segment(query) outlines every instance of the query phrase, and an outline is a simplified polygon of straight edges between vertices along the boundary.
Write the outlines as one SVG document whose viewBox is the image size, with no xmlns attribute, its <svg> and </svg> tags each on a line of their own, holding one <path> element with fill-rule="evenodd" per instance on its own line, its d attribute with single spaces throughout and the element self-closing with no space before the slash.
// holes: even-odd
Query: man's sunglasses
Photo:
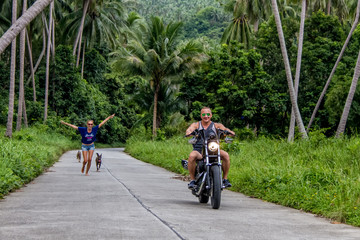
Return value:
<svg viewBox="0 0 360 240">
<path fill-rule="evenodd" d="M 207 115 L 208 116 L 212 115 L 209 113 L 203 113 L 202 116 L 205 117 Z"/>
<path fill-rule="evenodd" d="M 89 125 L 94 125 L 92 124 L 86 124 Z"/>
</svg>

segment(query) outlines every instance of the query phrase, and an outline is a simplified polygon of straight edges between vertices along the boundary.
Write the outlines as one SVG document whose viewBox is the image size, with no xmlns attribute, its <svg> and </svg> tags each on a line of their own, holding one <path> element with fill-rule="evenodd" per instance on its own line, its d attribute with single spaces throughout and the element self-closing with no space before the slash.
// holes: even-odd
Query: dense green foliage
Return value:
<svg viewBox="0 0 360 240">
<path fill-rule="evenodd" d="M 200 108 L 204 105 L 210 106 L 216 115 L 214 119 L 234 129 L 252 130 L 256 135 L 273 135 L 283 137 L 287 135 L 291 109 L 283 62 L 275 23 L 269 2 L 258 0 L 249 2 L 232 0 L 218 1 L 205 0 L 192 2 L 174 0 L 122 2 L 115 0 L 92 2 L 85 17 L 84 39 L 81 46 L 85 47 L 84 70 L 81 77 L 81 64 L 77 68 L 72 50 L 82 15 L 82 2 L 56 1 L 55 21 L 56 35 L 56 53 L 50 67 L 49 117 L 66 120 L 81 127 L 88 118 L 98 123 L 114 112 L 117 117 L 100 131 L 98 140 L 102 142 L 125 142 L 133 126 L 143 125 L 147 128 L 151 127 L 151 119 L 154 112 L 154 98 L 161 87 L 156 125 L 167 136 L 172 135 L 171 119 L 180 112 L 187 122 L 197 120 Z M 353 11 L 347 11 L 356 4 L 349 2 L 347 9 L 340 5 L 332 6 L 335 15 L 325 14 L 323 6 L 309 4 L 306 19 L 298 102 L 303 121 L 307 124 L 320 94 L 346 38 Z M 352 77 L 359 46 L 359 31 L 357 29 L 335 75 L 313 124 L 312 129 L 327 129 L 327 136 L 333 135 L 340 118 Z M 290 62 L 294 76 L 297 51 L 300 4 L 280 1 L 279 6 Z M 33 102 L 31 82 L 26 80 L 25 93 L 29 124 L 43 121 L 45 89 L 45 61 L 42 61 L 35 75 L 37 100 Z M 0 57 L 0 93 L 8 97 L 10 56 L 8 48 Z M 42 48 L 42 24 L 40 15 L 28 27 L 35 57 L 39 56 Z M 356 93 L 347 125 L 347 134 L 356 133 L 359 126 L 359 97 Z M 5 30 L 9 25 L 11 1 L 7 0 L 0 5 L 0 29 Z M 6 125 L 8 99 L 3 97 L 0 101 L 0 125 Z M 201 46 L 207 52 L 193 62 L 189 57 Z M 225 41 L 226 45 L 220 45 L 220 37 L 228 34 L 234 35 Z M 25 70 L 26 78 L 31 74 L 27 58 Z M 162 33 L 174 31 L 174 35 L 169 36 Z M 18 78 L 16 78 L 16 95 L 18 95 Z M 235 37 L 245 34 L 247 40 Z M 201 65 L 200 70 L 196 72 L 195 65 Z M 18 103 L 15 96 L 15 111 Z M 130 64 L 124 64 L 125 57 Z"/>
<path fill-rule="evenodd" d="M 306 20 L 302 62 L 300 80 L 298 102 L 300 110 L 305 124 L 309 121 L 313 110 L 339 54 L 346 37 L 345 30 L 336 17 L 328 16 L 321 12 L 316 12 L 311 17 Z M 327 134 L 331 135 L 335 130 L 339 121 L 353 75 L 356 60 L 359 47 L 360 46 L 355 34 L 349 48 L 346 52 L 340 66 L 336 72 L 325 99 L 326 103 L 331 97 L 336 99 L 330 100 L 333 104 L 322 104 L 316 119 L 316 123 L 313 128 L 318 129 L 325 128 L 329 129 Z M 257 35 L 256 48 L 262 56 L 264 70 L 270 75 L 274 84 L 272 89 L 276 92 L 285 96 L 286 107 L 281 115 L 285 117 L 284 121 L 288 121 L 291 108 L 286 82 L 285 71 L 278 41 L 278 37 L 274 20 L 270 19 L 267 23 L 262 24 Z M 294 77 L 297 52 L 297 44 L 295 36 L 298 29 L 298 23 L 293 19 L 286 19 L 283 21 L 286 44 L 289 51 L 289 55 Z M 355 102 L 348 118 L 352 119 L 358 115 Z M 349 123 L 353 130 L 360 126 L 350 120 Z M 339 94 L 332 94 L 331 91 L 342 91 L 340 99 Z M 334 109 L 338 105 L 336 115 Z M 338 87 L 340 83 L 344 87 Z M 333 117 L 329 118 L 329 112 Z"/>
<path fill-rule="evenodd" d="M 127 139 L 129 130 L 137 119 L 135 111 L 126 104 L 126 100 L 127 94 L 132 92 L 127 85 L 133 85 L 132 81 L 125 81 L 126 77 L 118 74 L 110 74 L 110 69 L 107 60 L 95 49 L 85 54 L 89 60 L 85 65 L 86 73 L 83 80 L 74 64 L 74 58 L 70 46 L 59 45 L 56 50 L 56 55 L 55 60 L 51 67 L 52 79 L 50 90 L 49 104 L 51 108 L 49 115 L 58 121 L 62 119 L 78 126 L 84 126 L 88 119 L 93 119 L 97 125 L 112 113 L 117 114 L 115 118 L 99 130 L 97 139 L 101 142 L 106 143 L 123 142 Z M 32 96 L 32 88 L 27 88 L 26 97 L 26 101 L 29 124 L 37 123 L 42 121 L 44 108 L 43 101 L 45 94 L 44 90 L 45 80 L 45 69 L 41 68 L 36 74 L 37 94 L 37 98 L 41 101 L 34 102 Z M 7 98 L 2 98 L 2 105 L 0 122 L 5 126 L 7 119 Z M 6 77 L 0 80 L 4 87 L 1 91 L 8 96 L 8 81 Z M 15 102 L 15 110 L 17 107 L 17 102 Z"/>
<path fill-rule="evenodd" d="M 61 155 L 63 153 L 67 150 L 76 148 L 78 144 L 62 134 L 58 133 L 48 126 L 43 125 L 29 129 L 23 130 L 14 134 L 12 139 L 4 137 L 4 128 L 1 128 L 0 145 L 0 199 L 9 192 L 26 184 L 39 175 L 45 170 L 56 162 Z"/>
<path fill-rule="evenodd" d="M 270 77 L 264 70 L 260 63 L 261 55 L 255 50 L 246 51 L 238 44 L 235 43 L 229 46 L 224 44 L 220 52 L 214 53 L 204 69 L 195 75 L 184 78 L 181 89 L 181 96 L 188 104 L 189 118 L 197 119 L 200 114 L 201 106 L 210 106 L 215 114 L 214 121 L 221 121 L 229 127 L 238 128 L 242 128 L 247 127 L 259 129 L 265 132 L 280 133 L 279 124 L 276 129 L 273 127 L 276 121 L 281 121 L 281 119 L 276 119 L 274 112 L 283 110 L 284 108 L 280 94 L 274 90 L 273 82 L 270 81 Z"/>
<path fill-rule="evenodd" d="M 359 177 L 360 163 L 360 138 L 340 139 L 326 138 L 321 132 L 311 134 L 310 140 L 298 141 L 294 143 L 289 143 L 283 140 L 277 140 L 266 138 L 260 138 L 254 141 L 239 141 L 223 146 L 230 154 L 231 160 L 231 166 L 229 174 L 229 179 L 233 185 L 231 190 L 238 191 L 257 198 L 310 212 L 327 217 L 339 222 L 343 222 L 360 227 L 360 207 L 359 203 L 360 191 Z M 187 175 L 187 171 L 181 168 L 181 159 L 186 159 L 192 147 L 181 137 L 175 137 L 167 141 L 148 141 L 141 137 L 129 139 L 125 150 L 135 157 L 142 160 L 180 174 Z"/>
</svg>

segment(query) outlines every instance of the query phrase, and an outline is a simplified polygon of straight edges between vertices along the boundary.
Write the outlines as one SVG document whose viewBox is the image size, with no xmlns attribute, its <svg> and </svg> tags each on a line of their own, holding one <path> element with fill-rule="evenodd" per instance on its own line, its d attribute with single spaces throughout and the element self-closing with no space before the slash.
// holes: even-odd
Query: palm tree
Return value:
<svg viewBox="0 0 360 240">
<path fill-rule="evenodd" d="M 246 14 L 247 5 L 247 1 L 244 1 L 240 0 L 235 2 L 234 1 L 233 14 L 233 18 L 231 22 L 227 28 L 225 29 L 221 39 L 222 44 L 223 43 L 230 44 L 232 40 L 233 41 L 238 41 L 242 43 L 248 48 L 250 47 L 250 37 L 251 29 L 250 29 L 248 16 Z"/>
<path fill-rule="evenodd" d="M 254 32 L 256 32 L 258 31 L 258 27 L 261 22 L 262 21 L 268 18 L 271 14 L 271 4 L 266 0 L 255 0 L 253 1 L 248 1 L 248 5 L 247 14 L 249 17 L 250 22 L 253 24 Z"/>
<path fill-rule="evenodd" d="M 306 13 L 306 0 L 302 0 L 302 6 L 301 17 L 299 33 L 298 49 L 297 58 L 296 70 L 295 79 L 295 92 L 296 100 L 298 95 L 298 90 L 300 75 L 301 64 L 302 56 L 303 41 L 304 35 L 304 29 Z M 288 141 L 292 141 L 294 139 L 295 121 L 295 115 L 293 109 L 292 109 L 291 113 L 291 117 L 289 130 Z"/>
<path fill-rule="evenodd" d="M 25 106 L 24 87 L 24 62 L 25 54 L 26 28 L 25 28 L 21 31 L 20 36 L 20 65 L 19 88 L 18 110 L 17 123 L 16 130 L 18 131 L 21 129 L 23 112 L 25 109 L 22 107 Z M 23 0 L 23 11 L 22 13 L 24 14 L 27 8 L 27 0 Z M 25 113 L 24 116 L 26 115 Z"/>
<path fill-rule="evenodd" d="M 0 39 L 0 55 L 5 49 L 20 32 L 41 12 L 54 0 L 38 0 L 18 19 L 17 19 L 15 23 L 12 23 L 12 26 L 4 33 Z"/>
<path fill-rule="evenodd" d="M 48 111 L 48 104 L 49 86 L 49 79 L 50 61 L 50 51 L 52 40 L 51 42 L 52 34 L 52 30 L 53 32 L 52 25 L 53 27 L 52 21 L 53 23 L 53 16 L 52 18 L 53 12 L 53 6 L 54 6 L 53 2 L 51 2 L 49 12 L 49 30 L 48 34 L 47 51 L 46 71 L 46 75 L 45 92 L 44 114 L 44 123 L 47 119 Z"/>
<path fill-rule="evenodd" d="M 158 126 L 161 126 L 165 118 L 176 112 L 178 112 L 181 107 L 181 101 L 175 96 L 178 92 L 176 87 L 171 84 L 171 82 L 165 80 L 161 83 L 160 88 L 158 95 L 158 101 L 157 122 Z M 143 117 L 133 125 L 137 126 L 141 123 L 147 122 L 151 122 L 152 117 L 153 103 L 154 89 L 150 82 L 144 82 L 144 84 L 140 86 L 138 90 L 131 98 L 132 101 L 136 102 L 139 107 L 140 105 L 141 111 L 145 113 Z"/>
<path fill-rule="evenodd" d="M 81 53 L 81 45 L 89 47 L 96 45 L 94 44 L 100 45 L 104 43 L 114 48 L 118 44 L 117 39 L 121 34 L 120 28 L 124 25 L 126 16 L 123 3 L 115 0 L 110 0 L 96 1 L 88 0 L 84 2 L 83 7 L 69 14 L 59 23 L 64 26 L 64 39 L 72 39 L 73 36 L 76 36 L 73 50 L 73 55 L 77 51 L 77 60 L 76 66 L 80 65 L 79 64 Z"/>
<path fill-rule="evenodd" d="M 358 80 L 360 75 L 360 50 L 359 52 L 357 62 L 355 67 L 354 74 L 352 82 L 348 95 L 341 118 L 340 122 L 337 129 L 336 136 L 336 137 L 340 137 L 344 132 L 346 124 L 350 110 L 352 104 L 353 98 L 355 94 L 356 89 Z"/>
<path fill-rule="evenodd" d="M 76 66 L 78 66 L 79 62 L 79 58 L 81 47 L 82 38 L 84 23 L 87 11 L 88 11 L 89 3 L 90 5 L 91 0 L 84 0 L 83 3 L 83 8 L 81 21 L 78 32 L 74 45 L 73 50 L 73 55 L 75 55 L 77 47 L 78 49 L 78 54 Z"/>
<path fill-rule="evenodd" d="M 349 10 L 345 0 L 311 0 L 310 3 L 311 9 L 314 11 L 322 10 L 323 11 L 328 15 L 335 15 L 341 20 L 345 20 L 349 13 Z"/>
<path fill-rule="evenodd" d="M 145 20 L 137 13 L 135 12 L 130 12 L 127 17 L 124 28 L 122 28 L 122 34 L 119 36 L 123 39 L 120 40 L 125 44 L 127 44 L 129 39 L 136 39 L 140 41 L 142 40 L 143 36 L 143 32 L 145 32 L 147 27 Z"/>
<path fill-rule="evenodd" d="M 294 87 L 292 78 L 291 69 L 288 56 L 283 32 L 282 28 L 281 21 L 277 4 L 277 0 L 272 0 L 273 13 L 275 18 L 281 50 L 285 67 L 285 70 L 287 78 L 288 85 L 292 107 L 298 127 L 299 125 L 299 130 L 303 137 L 303 138 L 307 138 L 307 135 L 301 116 L 298 106 Z"/>
<path fill-rule="evenodd" d="M 35 75 L 35 69 L 33 63 L 33 58 L 32 49 L 29 37 L 28 32 L 26 32 L 26 40 L 28 49 L 29 59 L 30 69 L 30 73 L 31 73 L 28 81 L 30 81 L 32 78 L 33 95 L 33 101 L 36 102 L 36 92 Z"/>
<path fill-rule="evenodd" d="M 349 42 L 353 33 L 355 30 L 359 22 L 360 12 L 360 0 L 358 0 L 357 10 L 356 11 L 356 15 L 350 31 L 339 55 L 334 66 L 326 83 L 321 94 L 315 107 L 310 120 L 307 127 L 307 131 L 309 131 L 314 120 L 317 112 L 318 112 L 321 103 L 330 84 L 332 78 L 341 60 Z"/>
<path fill-rule="evenodd" d="M 158 111 L 158 96 L 161 84 L 165 79 L 177 78 L 181 77 L 181 74 L 189 71 L 193 71 L 196 67 L 200 65 L 205 58 L 201 44 L 194 41 L 190 41 L 182 45 L 178 44 L 179 33 L 182 23 L 170 23 L 166 26 L 160 18 L 156 17 L 151 17 L 151 23 L 143 34 L 144 38 L 140 40 L 138 39 L 131 39 L 126 46 L 113 53 L 116 58 L 113 65 L 120 70 L 127 70 L 130 74 L 142 76 L 150 82 L 154 89 L 153 104 L 153 136 L 156 137 L 156 130 L 159 126 L 157 121 Z"/>
<path fill-rule="evenodd" d="M 14 108 L 15 88 L 15 78 L 16 58 L 16 36 L 12 39 L 11 56 L 11 62 L 10 77 L 9 98 L 8 118 L 7 123 L 7 127 L 6 131 L 5 136 L 10 137 L 12 137 L 13 120 Z M 16 21 L 17 15 L 17 0 L 13 0 L 12 9 L 12 23 L 13 25 Z"/>
</svg>

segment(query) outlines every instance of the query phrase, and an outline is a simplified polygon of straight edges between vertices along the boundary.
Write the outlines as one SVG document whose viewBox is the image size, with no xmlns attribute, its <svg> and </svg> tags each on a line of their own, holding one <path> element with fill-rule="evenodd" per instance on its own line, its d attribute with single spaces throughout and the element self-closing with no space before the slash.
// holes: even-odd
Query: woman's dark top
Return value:
<svg viewBox="0 0 360 240">
<path fill-rule="evenodd" d="M 78 127 L 78 131 L 79 131 L 82 137 L 82 143 L 85 144 L 90 144 L 94 142 L 95 142 L 96 138 L 96 134 L 98 130 L 99 126 L 99 125 L 93 127 L 91 132 L 90 133 L 87 131 L 87 127 Z"/>
</svg>

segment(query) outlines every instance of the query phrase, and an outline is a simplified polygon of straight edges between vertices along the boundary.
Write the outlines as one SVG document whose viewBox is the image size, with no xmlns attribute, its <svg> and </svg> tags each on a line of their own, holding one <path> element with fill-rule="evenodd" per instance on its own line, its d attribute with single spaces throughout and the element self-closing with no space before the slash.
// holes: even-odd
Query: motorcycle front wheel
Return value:
<svg viewBox="0 0 360 240">
<path fill-rule="evenodd" d="M 208 203 L 209 199 L 209 196 L 202 194 L 197 198 L 199 199 L 199 203 Z"/>
<path fill-rule="evenodd" d="M 222 182 L 221 179 L 221 166 L 215 165 L 211 167 L 211 192 L 211 204 L 213 209 L 217 209 L 220 207 L 221 197 Z"/>
</svg>

